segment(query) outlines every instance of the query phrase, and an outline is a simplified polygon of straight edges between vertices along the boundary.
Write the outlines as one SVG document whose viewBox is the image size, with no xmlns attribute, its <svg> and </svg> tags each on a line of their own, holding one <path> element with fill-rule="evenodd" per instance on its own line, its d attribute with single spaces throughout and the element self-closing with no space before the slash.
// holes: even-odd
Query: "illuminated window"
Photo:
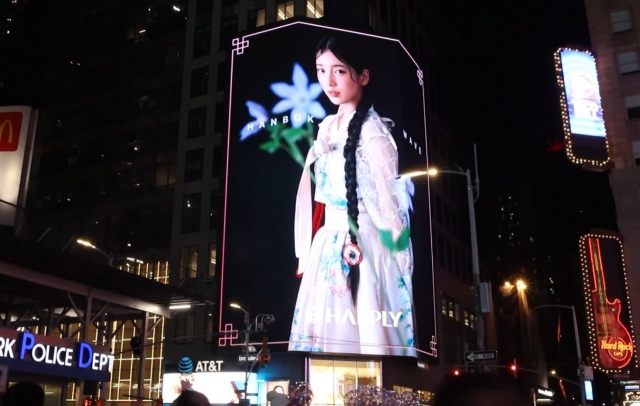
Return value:
<svg viewBox="0 0 640 406">
<path fill-rule="evenodd" d="M 182 280 L 186 277 L 191 278 L 197 278 L 198 260 L 198 246 L 192 246 L 190 247 L 184 247 L 181 249 L 180 264 L 180 271 L 179 269 L 180 280 Z"/>
<path fill-rule="evenodd" d="M 277 21 L 282 21 L 293 17 L 294 15 L 294 1 L 287 1 L 281 3 L 277 5 Z"/>
<path fill-rule="evenodd" d="M 193 194 L 187 194 L 183 196 L 182 218 L 181 227 L 182 233 L 187 233 L 198 232 L 200 228 L 201 194 L 202 193 L 195 193 Z"/>
<path fill-rule="evenodd" d="M 449 303 L 448 301 L 448 314 L 449 318 L 454 318 L 454 304 L 451 300 Z"/>
<path fill-rule="evenodd" d="M 446 315 L 447 313 L 447 299 L 443 297 L 441 302 L 442 304 L 441 308 L 442 306 L 441 312 L 442 310 L 442 314 Z"/>
<path fill-rule="evenodd" d="M 636 119 L 640 118 L 640 94 L 636 95 L 625 97 L 625 107 L 626 105 L 628 119 Z"/>
<path fill-rule="evenodd" d="M 465 326 L 469 326 L 470 325 L 469 318 L 469 312 L 466 310 L 464 310 L 464 322 Z"/>
<path fill-rule="evenodd" d="M 621 75 L 632 73 L 640 71 L 639 53 L 638 50 L 634 50 L 617 54 L 617 59 L 619 70 Z"/>
<path fill-rule="evenodd" d="M 622 10 L 610 13 L 610 18 L 613 32 L 616 33 L 628 31 L 633 29 L 630 10 Z"/>
<path fill-rule="evenodd" d="M 248 7 L 249 11 L 248 16 L 248 27 L 250 28 L 263 26 L 266 21 L 266 0 L 248 0 Z"/>
<path fill-rule="evenodd" d="M 208 275 L 211 276 L 215 276 L 216 274 L 217 260 L 217 251 L 215 243 L 210 245 L 209 260 L 209 270 Z"/>
<path fill-rule="evenodd" d="M 338 361 L 323 359 L 310 359 L 309 384 L 313 389 L 314 399 L 314 404 L 323 405 L 344 405 L 343 397 L 348 392 L 361 386 L 381 386 L 381 371 L 380 362 L 374 361 Z"/>
<path fill-rule="evenodd" d="M 634 156 L 636 166 L 640 166 L 640 141 L 633 141 L 632 144 L 632 149 Z"/>
<path fill-rule="evenodd" d="M 313 18 L 320 18 L 324 16 L 324 0 L 307 0 L 306 9 L 306 17 Z"/>
<path fill-rule="evenodd" d="M 199 107 L 189 110 L 188 121 L 187 138 L 195 138 L 200 137 L 205 135 L 206 113 L 206 106 Z"/>
</svg>

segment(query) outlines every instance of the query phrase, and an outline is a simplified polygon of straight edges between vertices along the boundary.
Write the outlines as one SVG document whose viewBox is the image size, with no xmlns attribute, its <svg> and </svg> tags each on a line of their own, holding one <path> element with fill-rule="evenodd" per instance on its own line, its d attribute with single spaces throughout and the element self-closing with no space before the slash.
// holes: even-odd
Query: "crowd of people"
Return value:
<svg viewBox="0 0 640 406">
<path fill-rule="evenodd" d="M 473 405 L 490 406 L 519 406 L 524 405 L 525 400 L 521 398 L 515 390 L 496 375 L 483 373 L 479 374 L 467 374 L 459 376 L 450 376 L 445 378 L 436 392 L 434 406 L 469 406 Z M 45 398 L 44 390 L 38 384 L 31 382 L 19 382 L 9 387 L 2 399 L 1 406 L 43 406 Z M 173 401 L 172 406 L 210 406 L 210 402 L 206 396 L 198 391 L 185 390 Z M 267 394 L 267 399 L 275 406 L 288 406 L 287 396 L 274 390 Z"/>
</svg>

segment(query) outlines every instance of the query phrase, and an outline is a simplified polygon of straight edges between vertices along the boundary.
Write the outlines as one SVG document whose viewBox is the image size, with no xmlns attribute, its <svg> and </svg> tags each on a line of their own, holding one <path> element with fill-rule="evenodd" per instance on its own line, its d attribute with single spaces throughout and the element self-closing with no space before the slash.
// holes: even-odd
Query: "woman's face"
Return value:
<svg viewBox="0 0 640 406">
<path fill-rule="evenodd" d="M 341 61 L 329 50 L 326 50 L 316 57 L 317 74 L 318 80 L 326 94 L 332 103 L 336 105 L 351 104 L 357 105 L 361 98 L 362 94 L 362 87 L 368 83 L 369 77 L 369 73 L 366 69 L 359 75 L 351 68 Z"/>
</svg>

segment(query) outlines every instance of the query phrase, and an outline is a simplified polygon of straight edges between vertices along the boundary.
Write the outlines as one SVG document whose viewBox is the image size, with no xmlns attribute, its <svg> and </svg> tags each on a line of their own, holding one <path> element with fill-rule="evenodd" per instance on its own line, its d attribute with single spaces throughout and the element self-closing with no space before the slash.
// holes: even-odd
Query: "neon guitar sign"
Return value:
<svg viewBox="0 0 640 406">
<path fill-rule="evenodd" d="M 620 298 L 615 298 L 611 301 L 607 298 L 606 285 L 603 266 L 602 255 L 599 238 L 587 237 L 587 243 L 593 279 L 592 297 L 596 330 L 598 358 L 600 366 L 605 369 L 621 369 L 628 365 L 632 359 L 634 354 L 633 341 L 628 329 L 620 320 L 622 305 Z"/>
</svg>

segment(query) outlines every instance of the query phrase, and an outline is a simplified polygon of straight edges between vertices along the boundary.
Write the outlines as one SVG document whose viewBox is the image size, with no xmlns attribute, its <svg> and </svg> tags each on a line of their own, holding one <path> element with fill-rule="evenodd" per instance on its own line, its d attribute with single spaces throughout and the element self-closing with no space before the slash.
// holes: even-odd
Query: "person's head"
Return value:
<svg viewBox="0 0 640 406">
<path fill-rule="evenodd" d="M 203 394 L 199 392 L 191 390 L 187 390 L 182 392 L 174 401 L 171 406 L 210 406 L 210 403 L 207 397 Z"/>
<path fill-rule="evenodd" d="M 20 382 L 11 386 L 4 395 L 2 403 L 3 406 L 42 406 L 44 403 L 45 394 L 43 389 L 38 384 L 31 382 Z"/>
<path fill-rule="evenodd" d="M 337 35 L 320 40 L 315 55 L 319 82 L 332 103 L 346 108 L 342 112 L 356 110 L 349 123 L 347 131 L 348 135 L 344 148 L 345 166 L 345 180 L 347 204 L 347 211 L 351 224 L 358 228 L 358 207 L 356 165 L 356 152 L 363 124 L 368 114 L 371 104 L 364 90 L 370 79 L 370 69 L 366 47 L 353 38 L 349 38 L 342 35 Z M 359 265 L 350 265 L 348 280 L 353 302 L 356 303 L 360 274 Z M 350 240 L 352 244 L 357 245 L 357 238 L 350 226 Z"/>
<path fill-rule="evenodd" d="M 275 386 L 273 390 L 279 393 L 284 394 L 284 390 L 282 386 L 280 385 L 276 385 L 278 386 Z"/>
<path fill-rule="evenodd" d="M 338 37 L 330 37 L 321 40 L 316 49 L 316 67 L 318 80 L 330 101 L 336 105 L 348 105 L 355 110 L 362 97 L 363 89 L 369 82 L 370 72 L 365 65 L 364 58 L 359 57 L 360 52 L 356 49 L 350 49 L 355 42 Z"/>
<path fill-rule="evenodd" d="M 434 406 L 457 406 L 480 405 L 505 406 L 521 406 L 523 403 L 514 388 L 509 385 L 496 375 L 485 373 L 479 373 L 477 374 L 464 374 L 457 376 L 449 376 L 445 378 L 437 390 L 435 396 Z"/>
</svg>

